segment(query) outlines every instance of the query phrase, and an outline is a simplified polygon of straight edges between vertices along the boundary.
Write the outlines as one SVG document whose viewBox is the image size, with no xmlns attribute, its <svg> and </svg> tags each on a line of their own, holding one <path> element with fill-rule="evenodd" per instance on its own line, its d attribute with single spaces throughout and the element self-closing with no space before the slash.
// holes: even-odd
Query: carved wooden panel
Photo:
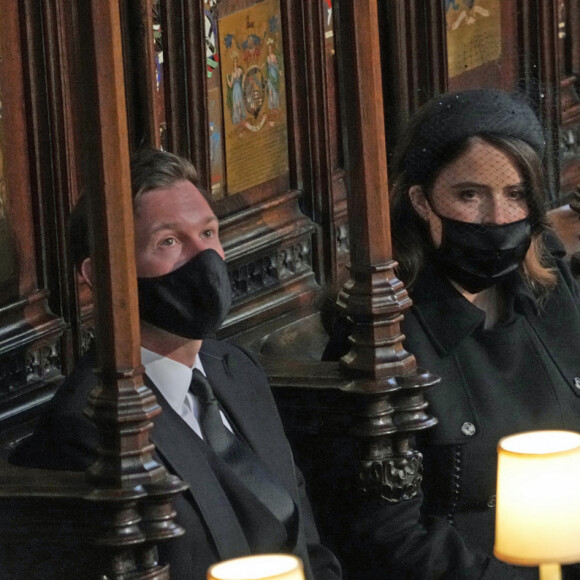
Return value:
<svg viewBox="0 0 580 580">
<path fill-rule="evenodd" d="M 2 105 L 2 159 L 3 185 L 0 197 L 0 218 L 3 241 L 2 268 L 5 272 L 0 287 L 0 430 L 6 430 L 35 415 L 40 405 L 49 398 L 65 367 L 66 341 L 62 341 L 64 321 L 49 310 L 49 303 L 57 313 L 63 304 L 61 286 L 54 283 L 58 268 L 58 256 L 50 256 L 59 242 L 58 212 L 50 195 L 46 195 L 38 171 L 43 164 L 37 155 L 43 136 L 42 123 L 29 107 L 34 100 L 46 102 L 47 86 L 41 88 L 35 83 L 36 47 L 28 43 L 28 34 L 36 29 L 29 19 L 30 5 L 9 1 L 2 20 L 0 36 L 0 86 Z M 48 162 L 45 170 L 57 175 L 60 169 Z M 51 53 L 51 46 L 44 46 L 46 52 Z"/>
<path fill-rule="evenodd" d="M 337 89 L 333 7 L 331 0 L 259 0 L 157 0 L 124 1 L 126 52 L 136 58 L 126 61 L 133 147 L 144 141 L 159 146 L 158 125 L 166 126 L 166 147 L 193 160 L 221 222 L 221 236 L 227 256 L 235 297 L 234 308 L 224 327 L 224 335 L 237 334 L 282 312 L 313 303 L 320 291 L 320 284 L 344 281 L 349 253 L 346 200 L 340 117 Z M 297 276 L 277 276 L 255 288 L 254 282 L 268 260 L 278 263 L 281 255 L 294 255 L 298 246 L 309 248 L 307 264 Z M 236 89 L 236 73 L 243 84 L 246 107 L 236 115 L 232 106 Z M 257 104 L 250 106 L 250 86 L 256 87 Z M 150 64 L 156 58 L 155 70 Z"/>
</svg>

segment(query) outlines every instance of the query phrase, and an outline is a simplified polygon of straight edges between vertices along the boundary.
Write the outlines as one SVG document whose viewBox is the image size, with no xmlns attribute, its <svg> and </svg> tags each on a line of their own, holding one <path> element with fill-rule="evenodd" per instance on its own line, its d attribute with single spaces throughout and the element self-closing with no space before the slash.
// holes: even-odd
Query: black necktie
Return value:
<svg viewBox="0 0 580 580">
<path fill-rule="evenodd" d="M 200 405 L 200 415 L 199 420 L 202 433 L 205 440 L 219 456 L 225 459 L 230 447 L 235 444 L 236 437 L 224 424 L 220 412 L 219 404 L 207 379 L 197 368 L 193 368 L 192 377 L 190 388 L 191 392 L 198 398 Z"/>
<path fill-rule="evenodd" d="M 294 503 L 290 496 L 257 455 L 224 425 L 220 412 L 219 404 L 208 380 L 198 369 L 193 369 L 190 391 L 198 398 L 200 405 L 200 413 L 199 422 L 204 439 L 220 458 L 225 461 L 232 470 L 246 486 L 287 528 L 291 527 L 295 508 Z"/>
</svg>

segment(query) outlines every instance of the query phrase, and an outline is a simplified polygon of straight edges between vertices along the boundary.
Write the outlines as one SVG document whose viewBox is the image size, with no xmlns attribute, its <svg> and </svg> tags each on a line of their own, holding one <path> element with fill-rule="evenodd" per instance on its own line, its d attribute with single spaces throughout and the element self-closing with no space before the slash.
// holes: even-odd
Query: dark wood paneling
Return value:
<svg viewBox="0 0 580 580">
<path fill-rule="evenodd" d="M 524 87 L 543 125 L 546 143 L 546 150 L 544 163 L 547 182 L 549 186 L 546 195 L 546 202 L 551 206 L 559 205 L 559 127 L 560 119 L 558 47 L 557 5 L 556 1 L 545 2 L 541 0 L 527 0 L 520 4 L 518 25 L 522 76 L 525 80 Z"/>
<path fill-rule="evenodd" d="M 577 202 L 580 197 L 580 51 L 580 0 L 558 0 L 558 36 L 561 80 L 560 85 L 560 108 L 561 114 L 560 125 L 560 193 L 563 201 L 574 200 L 573 206 L 577 208 Z"/>
<path fill-rule="evenodd" d="M 433 96 L 447 90 L 446 44 L 445 33 L 445 16 L 443 12 L 443 3 L 437 0 L 413 0 L 406 2 L 378 2 L 381 36 L 381 58 L 383 73 L 383 91 L 385 107 L 385 127 L 388 153 L 390 158 L 398 142 L 401 132 L 412 115 L 419 107 Z"/>
<path fill-rule="evenodd" d="M 2 21 L 0 75 L 0 85 L 2 89 L 3 145 L 6 204 L 3 211 L 7 226 L 11 230 L 17 251 L 19 278 L 18 284 L 6 297 L 0 308 L 0 429 L 5 430 L 34 416 L 40 405 L 49 398 L 62 371 L 62 351 L 60 341 L 64 328 L 63 320 L 50 312 L 48 305 L 48 285 L 50 264 L 47 260 L 47 246 L 55 247 L 45 243 L 46 222 L 47 216 L 54 217 L 54 208 L 44 211 L 45 201 L 34 177 L 38 163 L 34 156 L 36 141 L 28 137 L 35 134 L 34 118 L 30 117 L 27 72 L 34 64 L 27 51 L 27 27 L 22 25 L 21 17 L 26 13 L 23 3 L 11 2 L 5 7 L 6 14 Z M 56 286 L 56 305 L 60 304 L 60 286 Z M 39 90 L 36 95 L 45 96 L 46 90 Z M 43 138 L 40 132 L 38 143 Z"/>
</svg>

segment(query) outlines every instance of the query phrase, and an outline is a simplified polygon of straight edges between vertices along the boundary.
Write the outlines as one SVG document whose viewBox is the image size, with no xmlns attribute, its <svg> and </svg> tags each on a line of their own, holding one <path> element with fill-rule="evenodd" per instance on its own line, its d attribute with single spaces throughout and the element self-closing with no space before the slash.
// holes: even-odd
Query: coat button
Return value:
<svg viewBox="0 0 580 580">
<path fill-rule="evenodd" d="M 496 507 L 496 495 L 492 495 L 488 498 L 487 502 L 487 506 L 488 508 L 492 508 Z"/>
<path fill-rule="evenodd" d="M 474 425 L 470 422 L 464 422 L 461 427 L 461 432 L 466 436 L 470 437 L 476 434 L 476 429 Z"/>
<path fill-rule="evenodd" d="M 574 381 L 574 385 L 577 390 L 580 390 L 580 377 L 575 377 Z"/>
</svg>

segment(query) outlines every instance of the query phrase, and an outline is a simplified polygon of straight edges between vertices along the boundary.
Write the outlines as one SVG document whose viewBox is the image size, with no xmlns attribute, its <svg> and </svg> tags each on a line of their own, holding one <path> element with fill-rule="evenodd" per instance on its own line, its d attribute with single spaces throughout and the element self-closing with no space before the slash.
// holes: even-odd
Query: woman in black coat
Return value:
<svg viewBox="0 0 580 580">
<path fill-rule="evenodd" d="M 429 102 L 413 119 L 396 158 L 391 205 L 393 242 L 399 277 L 405 282 L 414 304 L 403 322 L 406 349 L 416 356 L 419 365 L 442 378 L 429 394 L 430 411 L 440 422 L 417 441 L 424 458 L 422 496 L 395 506 L 366 506 L 358 515 L 354 531 L 369 563 L 361 578 L 537 578 L 537 568 L 514 568 L 493 558 L 497 445 L 501 437 L 517 432 L 541 429 L 567 429 L 580 431 L 580 306 L 578 289 L 562 259 L 563 253 L 546 223 L 543 198 L 544 186 L 541 158 L 544 152 L 543 130 L 531 108 L 503 91 L 483 89 L 443 95 Z M 335 336 L 327 348 L 326 358 L 336 358 L 345 352 L 345 343 Z M 573 567 L 566 568 L 564 578 L 580 577 Z M 354 549 L 348 557 L 358 558 Z"/>
</svg>

